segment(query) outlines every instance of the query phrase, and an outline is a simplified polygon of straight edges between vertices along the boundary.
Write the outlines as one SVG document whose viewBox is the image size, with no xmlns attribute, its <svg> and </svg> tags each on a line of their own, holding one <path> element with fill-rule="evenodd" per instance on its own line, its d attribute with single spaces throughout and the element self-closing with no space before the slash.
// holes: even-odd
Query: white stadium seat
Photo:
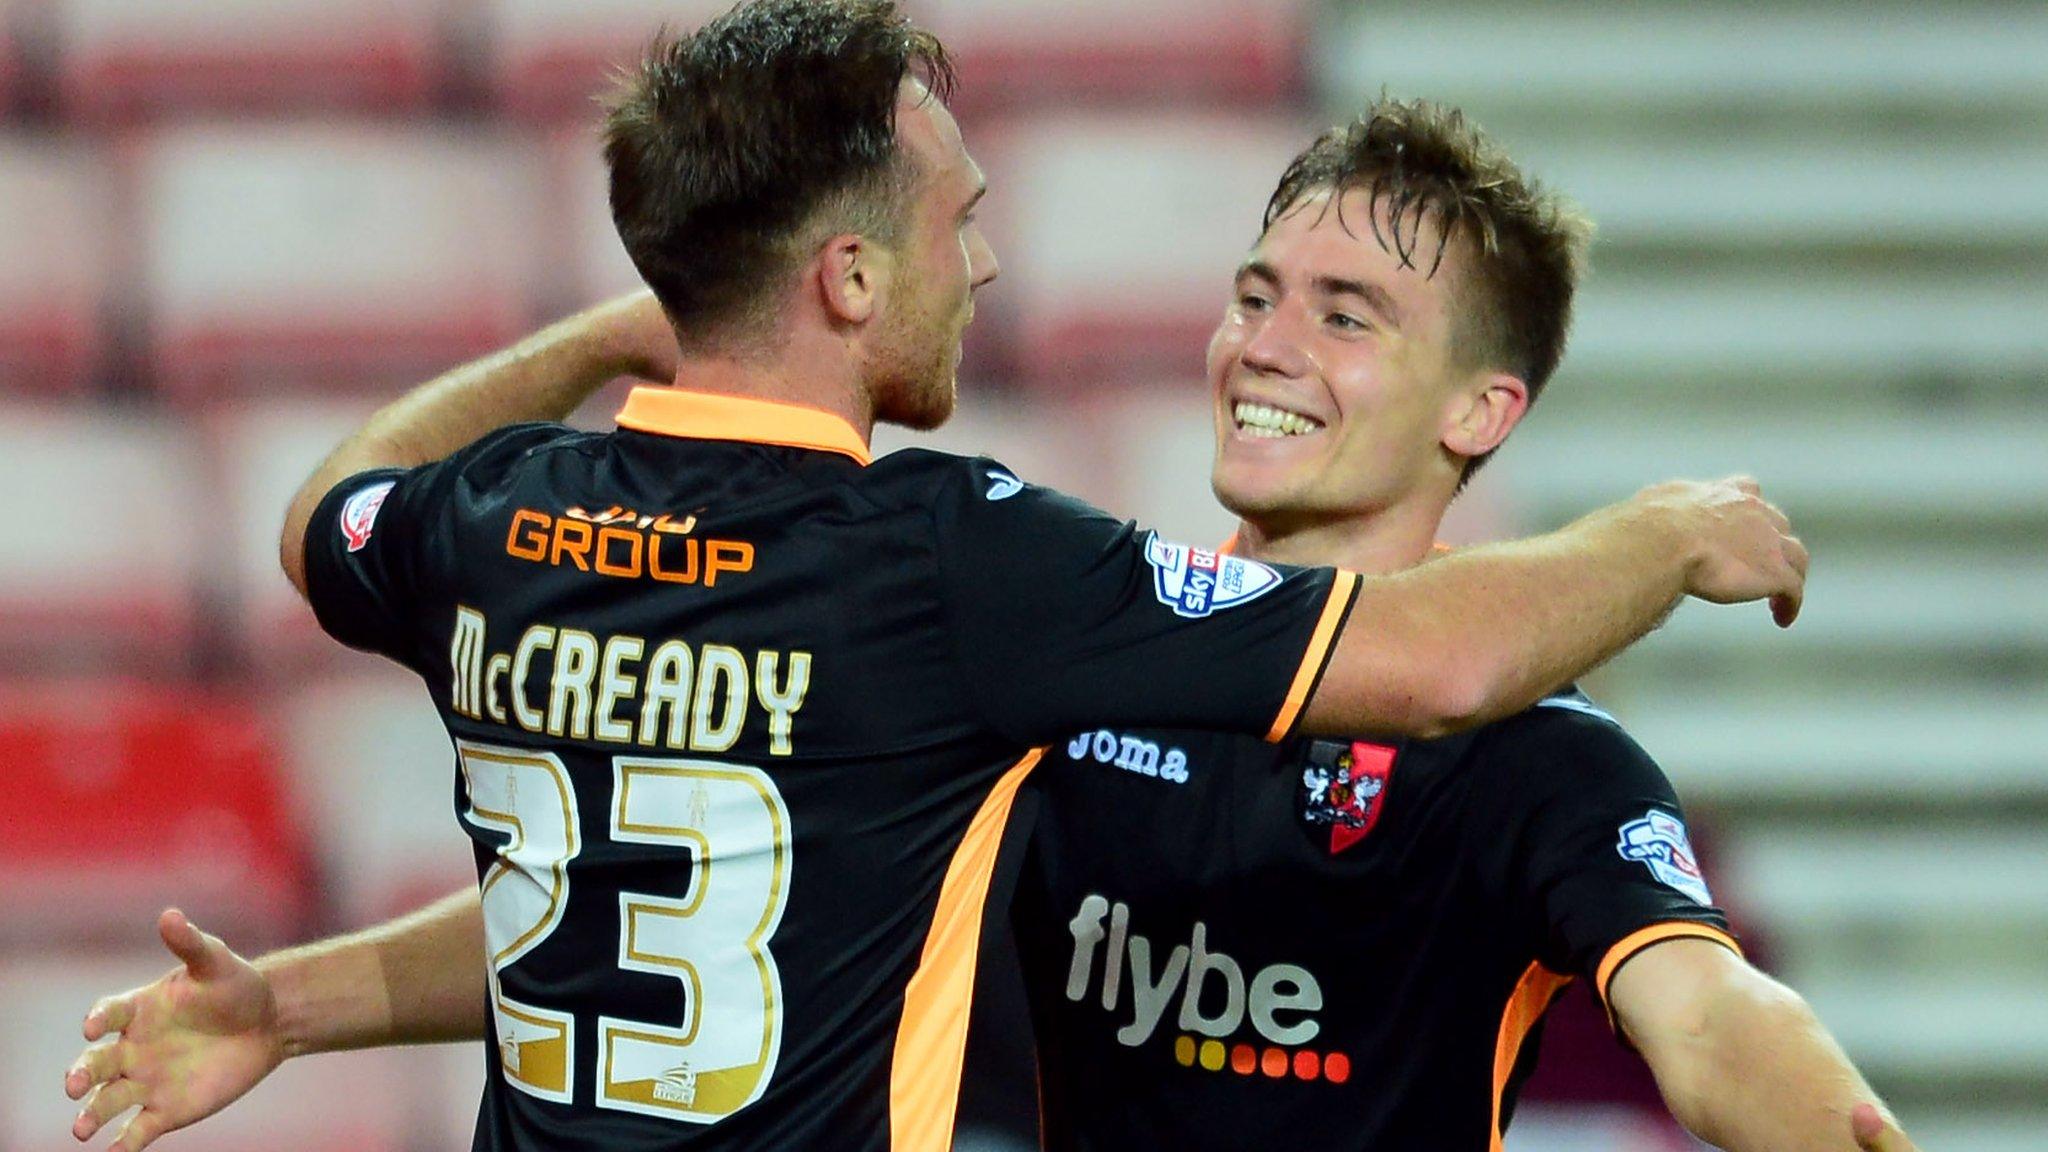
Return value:
<svg viewBox="0 0 2048 1152">
<path fill-rule="evenodd" d="M 550 141 L 550 173 L 553 179 L 555 208 L 550 242 L 560 246 L 550 265 L 555 269 L 549 284 L 551 311 L 560 313 L 644 287 L 612 223 L 608 195 L 608 176 L 596 134 L 584 126 L 559 131 Z"/>
<path fill-rule="evenodd" d="M 163 425 L 128 416 L 19 405 L 0 407 L 0 612 L 0 648 L 40 673 L 109 666 L 135 670 L 182 661 L 194 635 L 206 535 L 218 504 L 203 482 L 195 443 Z"/>
<path fill-rule="evenodd" d="M 441 79 L 439 26 L 442 4 L 428 0 L 53 0 L 56 28 L 63 46 L 59 79 L 62 100 L 69 113 L 89 119 L 138 116 L 189 109 L 332 109 L 340 107 L 388 111 L 421 105 Z"/>
<path fill-rule="evenodd" d="M 364 127 L 241 128 L 209 126 L 164 132 L 142 146 L 138 162 L 145 223 L 145 287 L 162 385 L 182 397 L 235 392 L 271 393 L 304 386 L 380 387 L 412 379 L 513 339 L 531 324 L 545 213 L 539 156 L 515 143 L 468 133 Z"/>
<path fill-rule="evenodd" d="M 453 798 L 455 771 L 450 741 L 418 679 L 391 665 L 364 669 L 367 674 L 311 679 L 279 702 L 285 762 L 296 791 L 309 799 L 310 825 L 336 911 L 344 923 L 366 925 L 477 882 L 469 840 L 456 821 Z"/>
<path fill-rule="evenodd" d="M 1032 382 L 1068 390 L 1104 379 L 1200 379 L 1206 342 L 1227 304 L 1233 273 L 1259 235 L 1263 207 L 1286 163 L 1313 137 L 1295 118 L 1110 115 L 1049 117 L 1015 122 L 972 145 L 993 184 L 985 217 L 1004 274 L 985 296 L 1015 326 L 1017 365 Z"/>
<path fill-rule="evenodd" d="M 102 308 L 112 282 L 114 204 L 109 186 L 95 169 L 94 154 L 78 146 L 45 139 L 0 137 L 0 221 L 34 223 L 34 227 L 0 227 L 0 394 L 72 394 L 87 388 L 102 353 Z"/>
<path fill-rule="evenodd" d="M 972 107 L 1023 100 L 1130 100 L 1270 104 L 1298 90 L 1309 17 L 1308 6 L 1298 0 L 1095 0 L 927 0 L 914 6 L 945 41 L 960 71 L 962 103 Z"/>
<path fill-rule="evenodd" d="M 279 535 L 286 507 L 299 487 L 329 453 L 361 425 L 375 406 L 371 401 L 299 399 L 225 406 L 205 422 L 210 487 L 222 494 L 216 506 L 215 567 L 209 572 L 240 652 L 269 670 L 296 671 L 346 658 L 347 650 L 322 635 L 309 609 L 282 573 L 278 558 Z"/>
<path fill-rule="evenodd" d="M 500 107 L 517 116 L 534 119 L 571 119 L 594 123 L 599 113 L 591 98 L 604 90 L 615 67 L 636 63 L 661 27 L 679 31 L 691 29 L 733 7 L 730 0 L 484 0 L 482 12 L 489 82 Z"/>
</svg>

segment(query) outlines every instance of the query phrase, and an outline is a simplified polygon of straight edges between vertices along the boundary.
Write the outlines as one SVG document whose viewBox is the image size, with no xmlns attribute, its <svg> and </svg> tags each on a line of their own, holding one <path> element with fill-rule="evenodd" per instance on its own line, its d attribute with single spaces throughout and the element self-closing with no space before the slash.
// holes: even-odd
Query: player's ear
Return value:
<svg viewBox="0 0 2048 1152">
<path fill-rule="evenodd" d="M 1529 389 L 1521 379 L 1506 373 L 1493 372 L 1479 377 L 1469 385 L 1458 390 L 1447 413 L 1441 443 L 1452 453 L 1468 458 L 1480 456 L 1497 449 L 1517 424 L 1528 408 Z"/>
<path fill-rule="evenodd" d="M 847 233 L 832 237 L 822 246 L 816 266 L 816 286 L 826 310 L 836 324 L 858 326 L 867 323 L 876 314 L 891 271 L 890 253 L 858 234 Z"/>
</svg>

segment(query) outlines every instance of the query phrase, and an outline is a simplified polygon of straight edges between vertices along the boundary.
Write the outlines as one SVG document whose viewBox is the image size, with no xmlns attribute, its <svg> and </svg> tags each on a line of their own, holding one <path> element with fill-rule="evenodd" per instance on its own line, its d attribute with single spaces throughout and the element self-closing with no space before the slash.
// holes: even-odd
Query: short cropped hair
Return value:
<svg viewBox="0 0 2048 1152">
<path fill-rule="evenodd" d="M 950 97 L 954 71 L 939 40 L 910 23 L 893 0 L 749 0 L 688 35 L 658 37 L 640 66 L 624 74 L 608 103 L 603 136 L 614 222 L 634 265 L 658 298 L 686 346 L 714 346 L 771 330 L 779 294 L 825 238 L 850 231 L 888 244 L 898 239 L 919 173 L 897 146 L 895 107 L 905 78 L 922 79 L 938 100 Z"/>
<path fill-rule="evenodd" d="M 1305 199 L 1322 192 L 1365 191 L 1376 204 L 1383 199 L 1392 234 L 1383 236 L 1377 214 L 1371 224 L 1376 240 L 1410 268 L 1426 259 L 1433 277 L 1450 245 L 1460 244 L 1468 254 L 1466 282 L 1453 288 L 1452 345 L 1463 363 L 1511 373 L 1527 384 L 1532 405 L 1562 359 L 1571 323 L 1574 292 L 1585 267 L 1593 225 L 1573 204 L 1523 173 L 1504 151 L 1458 109 L 1426 100 L 1381 99 L 1354 121 L 1327 131 L 1290 164 L 1269 202 L 1263 222 L 1266 228 Z M 1439 239 L 1433 252 L 1422 252 L 1424 218 L 1436 221 Z M 1469 463 L 1467 478 L 1485 462 L 1490 453 Z"/>
</svg>

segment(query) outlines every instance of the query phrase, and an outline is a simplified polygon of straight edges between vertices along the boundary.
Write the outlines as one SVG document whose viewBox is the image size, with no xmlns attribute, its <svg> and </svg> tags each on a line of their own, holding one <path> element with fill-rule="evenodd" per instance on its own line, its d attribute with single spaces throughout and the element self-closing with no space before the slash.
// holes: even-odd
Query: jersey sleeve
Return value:
<svg viewBox="0 0 2048 1152">
<path fill-rule="evenodd" d="M 1547 968 L 1587 978 L 1604 1005 L 1613 973 L 1644 948 L 1675 937 L 1700 937 L 1741 952 L 1722 911 L 1715 906 L 1689 839 L 1682 809 L 1669 780 L 1652 758 L 1605 713 L 1577 694 L 1550 699 L 1494 735 L 1489 758 L 1511 776 L 1502 789 L 1510 797 L 1519 845 L 1510 879 L 1510 899 L 1539 917 L 1539 956 Z"/>
<path fill-rule="evenodd" d="M 1212 729 L 1285 739 L 1313 689 L 1357 593 L 1358 576 L 1333 569 L 1292 569 L 1173 543 L 1050 490 L 1024 484 L 992 461 L 970 461 L 938 499 L 935 514 L 942 589 L 958 677 L 987 724 L 1007 738 L 1037 745 L 1086 727 L 1113 724 Z"/>
<path fill-rule="evenodd" d="M 322 499 L 307 527 L 304 551 L 308 600 L 323 630 L 344 644 L 416 666 L 414 623 L 420 616 L 423 598 L 456 559 L 454 535 L 463 497 L 476 488 L 478 473 L 569 430 L 556 425 L 520 425 L 494 433 L 443 460 L 410 469 L 376 469 L 356 474 L 338 483 Z"/>
</svg>

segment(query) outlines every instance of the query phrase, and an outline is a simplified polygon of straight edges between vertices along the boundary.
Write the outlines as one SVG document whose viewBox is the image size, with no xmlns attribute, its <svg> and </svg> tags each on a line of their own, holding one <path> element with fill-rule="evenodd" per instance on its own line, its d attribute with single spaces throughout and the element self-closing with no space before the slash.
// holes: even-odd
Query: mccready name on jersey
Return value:
<svg viewBox="0 0 2048 1152">
<path fill-rule="evenodd" d="M 527 627 L 511 652 L 488 652 L 486 614 L 466 606 L 457 606 L 450 655 L 453 675 L 451 710 L 458 715 L 558 738 L 696 752 L 724 752 L 735 746 L 756 704 L 766 714 L 770 756 L 792 756 L 794 720 L 807 695 L 811 679 L 812 653 L 761 650 L 749 655 L 729 646 L 670 639 L 654 644 L 640 636 L 614 635 L 601 639 L 588 631 L 536 622 Z M 529 676 L 540 653 L 550 653 L 544 694 L 528 693 Z"/>
</svg>

